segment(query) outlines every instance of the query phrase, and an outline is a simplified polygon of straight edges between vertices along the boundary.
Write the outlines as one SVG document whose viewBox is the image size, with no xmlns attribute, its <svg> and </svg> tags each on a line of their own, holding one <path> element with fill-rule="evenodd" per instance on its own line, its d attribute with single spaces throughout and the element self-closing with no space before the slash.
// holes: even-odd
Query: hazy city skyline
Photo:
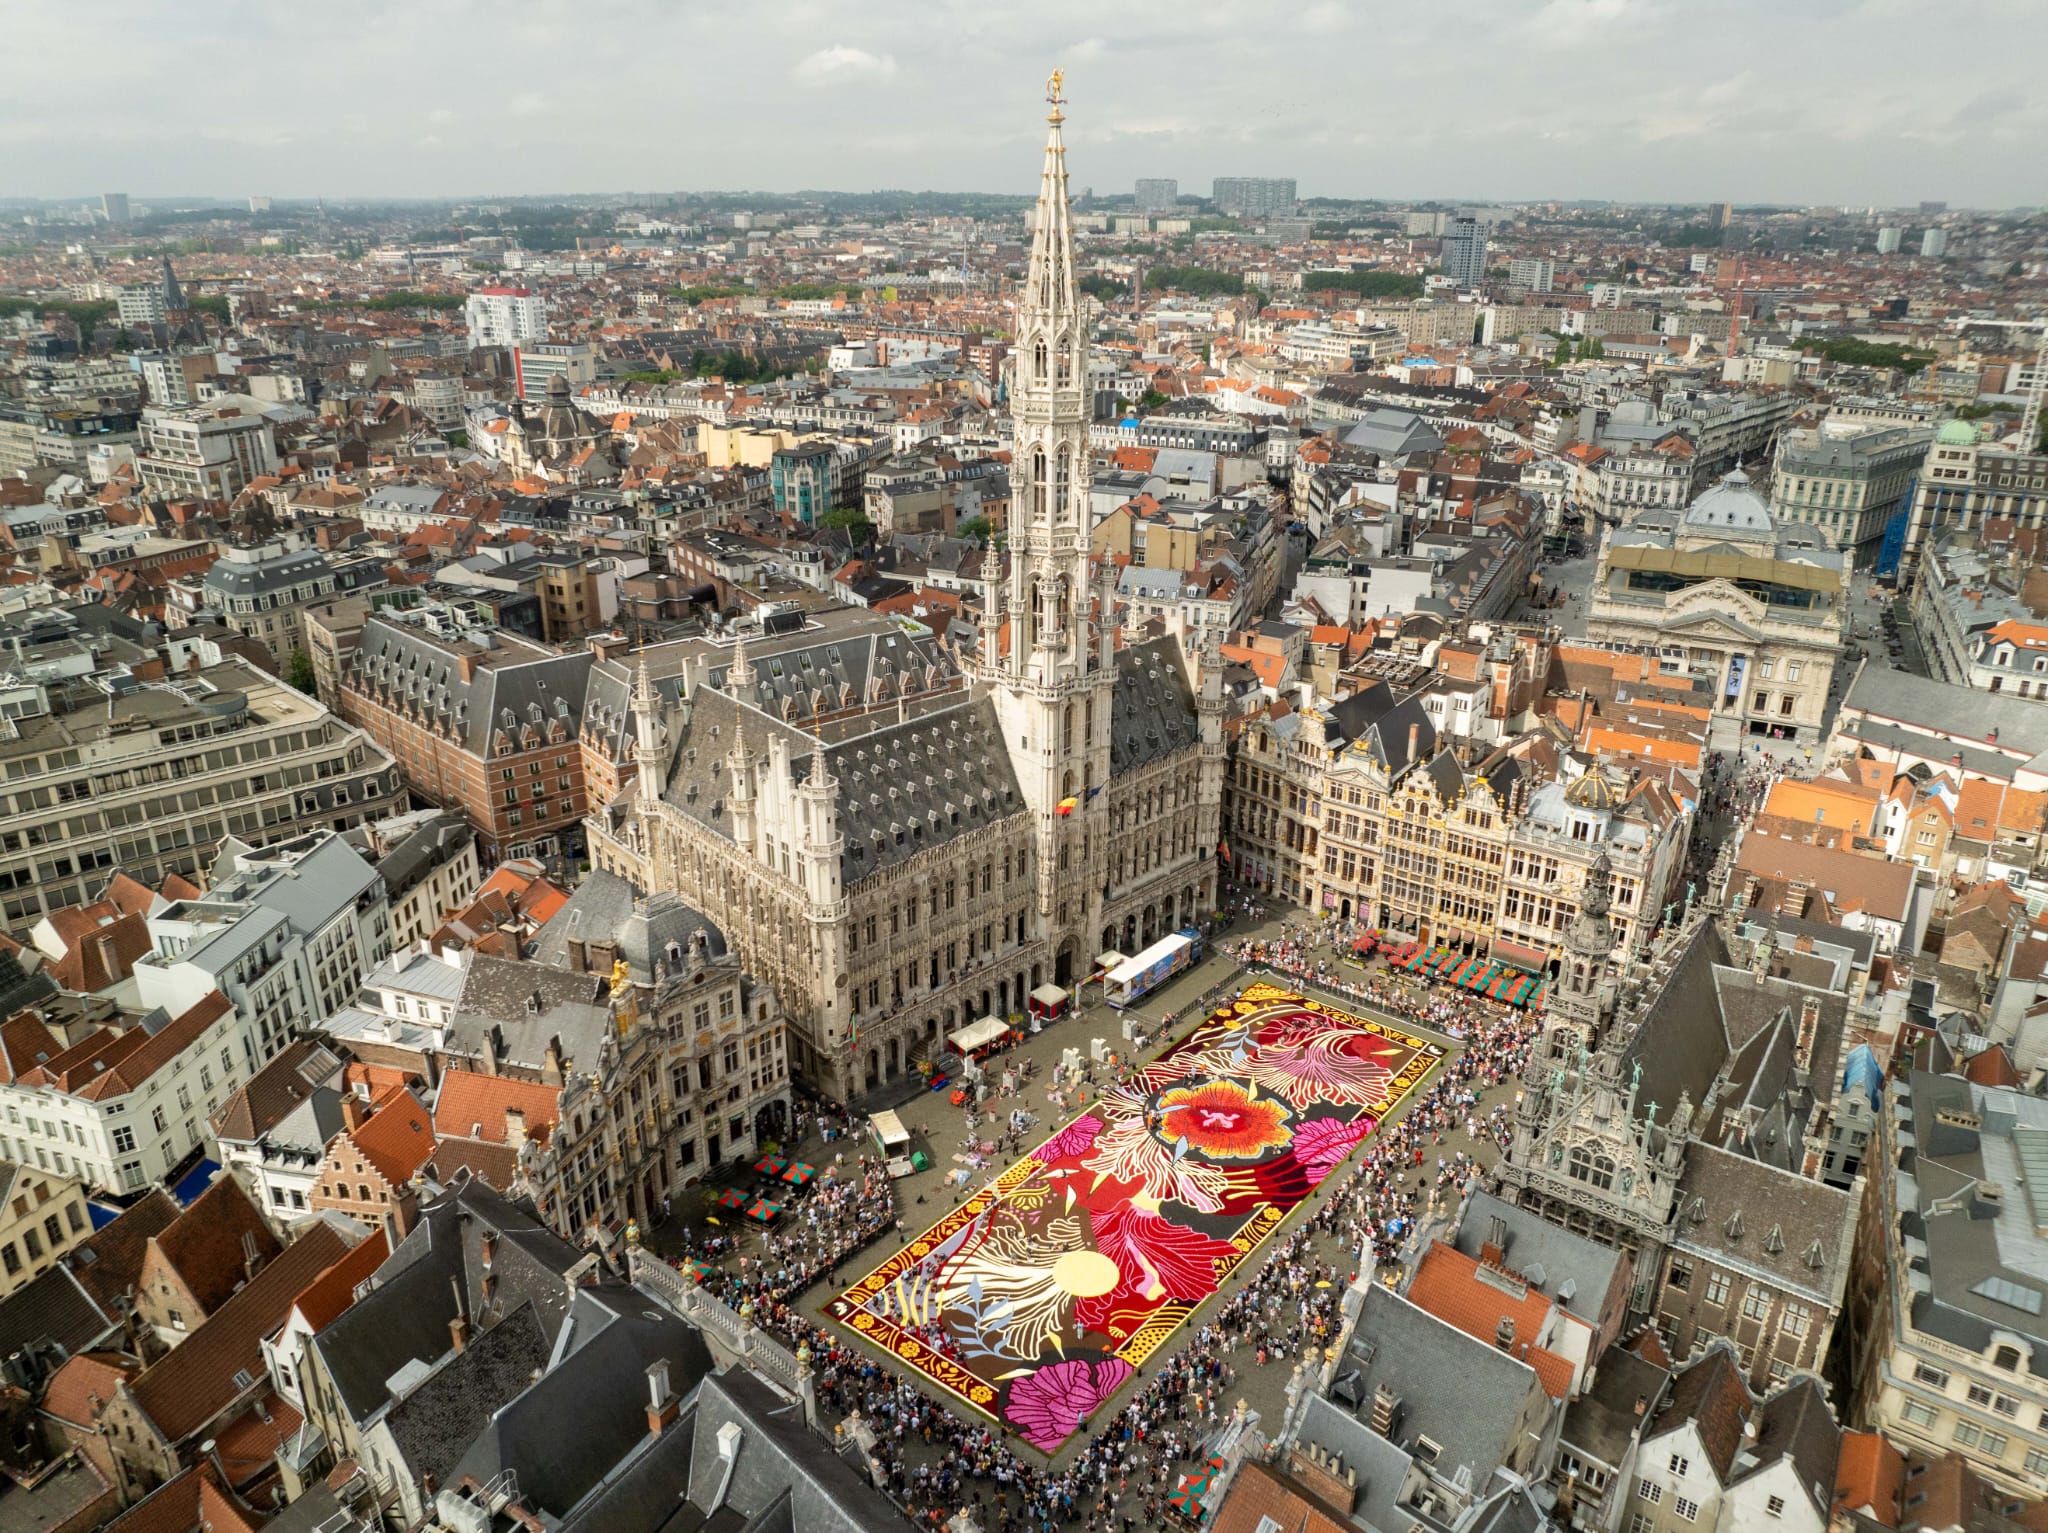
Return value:
<svg viewBox="0 0 2048 1533">
<path fill-rule="evenodd" d="M 520 0 L 305 13 L 234 2 L 205 9 L 20 0 L 8 17 L 20 58 L 71 54 L 82 29 L 123 43 L 92 57 L 93 110 L 59 113 L 29 74 L 0 89 L 1 196 L 85 198 L 107 188 L 156 197 L 475 197 L 655 190 L 921 189 L 1025 193 L 1037 168 L 1014 130 L 1052 66 L 1068 70 L 1075 180 L 1107 193 L 1157 175 L 1202 195 L 1216 175 L 1289 175 L 1305 197 L 1768 202 L 1778 204 L 2028 206 L 2048 202 L 2048 170 L 2029 149 L 2048 132 L 2048 104 L 2027 65 L 2048 38 L 2048 8 L 2010 0 L 1813 0 L 1789 11 L 1749 0 L 1682 6 L 1662 0 L 1481 0 L 1453 9 L 1316 4 L 1282 9 L 1137 0 L 1113 9 L 1065 2 L 1001 11 L 962 3 L 778 4 L 715 13 L 630 0 L 595 11 Z M 1973 39 L 1965 51 L 1928 47 L 1938 37 Z"/>
</svg>

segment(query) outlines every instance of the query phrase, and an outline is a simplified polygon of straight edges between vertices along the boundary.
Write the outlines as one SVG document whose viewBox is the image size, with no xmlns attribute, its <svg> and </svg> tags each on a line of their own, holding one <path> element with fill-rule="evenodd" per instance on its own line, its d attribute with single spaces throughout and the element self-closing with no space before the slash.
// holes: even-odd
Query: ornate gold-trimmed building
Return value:
<svg viewBox="0 0 2048 1533">
<path fill-rule="evenodd" d="M 823 1090 L 844 1099 L 901 1077 L 965 1021 L 1018 1011 L 1040 985 L 1071 986 L 1106 948 L 1130 952 L 1214 909 L 1224 760 L 1219 667 L 1196 668 L 1173 640 L 1117 648 L 1113 567 L 1093 568 L 1088 543 L 1088 322 L 1076 282 L 1059 101 L 1055 90 L 1028 272 L 1018 306 L 1010 392 L 1014 434 L 1010 571 L 1004 609 L 988 613 L 979 654 L 964 671 L 921 629 L 880 618 L 734 642 L 686 676 L 669 706 L 643 669 L 633 696 L 635 778 L 587 823 L 593 861 L 649 890 L 672 890 L 724 930 L 748 972 L 773 985 L 790 1017 L 795 1068 Z"/>
</svg>

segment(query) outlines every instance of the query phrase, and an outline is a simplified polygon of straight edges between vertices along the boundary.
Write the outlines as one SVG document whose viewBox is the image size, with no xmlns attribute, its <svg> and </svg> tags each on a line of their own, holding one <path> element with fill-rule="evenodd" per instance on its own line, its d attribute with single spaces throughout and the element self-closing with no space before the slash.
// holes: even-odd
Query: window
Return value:
<svg viewBox="0 0 2048 1533">
<path fill-rule="evenodd" d="M 1741 1307 L 1743 1316 L 1748 1319 L 1760 1321 L 1766 1318 L 1769 1311 L 1771 1295 L 1768 1290 L 1752 1287 L 1746 1291 Z"/>
<path fill-rule="evenodd" d="M 1674 1508 L 1678 1516 L 1684 1521 L 1690 1523 L 1696 1521 L 1700 1510 L 1699 1503 L 1681 1496 L 1674 1499 Z"/>
<path fill-rule="evenodd" d="M 1638 1493 L 1638 1498 L 1653 1505 L 1661 1502 L 1662 1488 L 1660 1484 L 1648 1478 L 1644 1478 L 1639 1482 Z"/>
<path fill-rule="evenodd" d="M 1656 1520 L 1653 1513 L 1637 1512 L 1632 1516 L 1627 1533 L 1656 1533 Z"/>
<path fill-rule="evenodd" d="M 1679 1258 L 1672 1258 L 1667 1281 L 1669 1287 L 1681 1291 L 1688 1290 L 1692 1277 L 1692 1267 L 1689 1261 Z"/>
<path fill-rule="evenodd" d="M 1767 1499 L 1766 1508 L 1767 1514 L 1774 1518 L 1782 1517 L 1785 1505 L 1783 1496 L 1773 1495 Z"/>
<path fill-rule="evenodd" d="M 2019 1350 L 2009 1345 L 2001 1345 L 1996 1350 L 1992 1358 L 1993 1366 L 2008 1372 L 2016 1371 L 2019 1365 L 2020 1357 Z"/>
<path fill-rule="evenodd" d="M 1730 1279 L 1725 1272 L 1716 1271 L 1709 1274 L 1705 1296 L 1708 1303 L 1719 1306 L 1726 1303 L 1730 1288 Z"/>
<path fill-rule="evenodd" d="M 1952 1434 L 1954 1442 L 1969 1447 L 1977 1447 L 1983 1435 L 1982 1429 L 1974 1423 L 1967 1420 L 1959 1420 L 1955 1426 Z"/>
<path fill-rule="evenodd" d="M 124 1153 L 133 1151 L 135 1147 L 135 1133 L 132 1127 L 123 1126 L 115 1128 L 112 1133 L 112 1144 L 117 1153 Z"/>
<path fill-rule="evenodd" d="M 1902 1414 L 1905 1420 L 1917 1426 L 1925 1427 L 1931 1426 L 1936 1419 L 1937 1413 L 1933 1407 L 1919 1400 L 1909 1398 L 1902 1404 Z"/>
<path fill-rule="evenodd" d="M 1674 1454 L 1669 1457 L 1669 1472 L 1675 1476 L 1684 1477 L 1689 1471 L 1689 1459 L 1682 1455 Z"/>
<path fill-rule="evenodd" d="M 2035 1477 L 2048 1477 L 2048 1449 L 2035 1448 L 2028 1450 L 2024 1462 L 2024 1467 L 2028 1474 Z"/>
<path fill-rule="evenodd" d="M 1966 1393 L 1970 1405 L 1987 1408 L 1992 1402 L 1992 1392 L 1988 1386 L 1973 1382 L 1968 1385 Z"/>
</svg>

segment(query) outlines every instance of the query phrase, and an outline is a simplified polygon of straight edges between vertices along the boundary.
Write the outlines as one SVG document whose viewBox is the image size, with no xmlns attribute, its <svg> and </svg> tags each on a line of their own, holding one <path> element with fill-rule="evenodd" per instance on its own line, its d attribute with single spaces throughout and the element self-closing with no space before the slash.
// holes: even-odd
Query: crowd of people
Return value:
<svg viewBox="0 0 2048 1533">
<path fill-rule="evenodd" d="M 1233 949 L 1239 961 L 1353 996 L 1387 1012 L 1457 1034 L 1464 1041 L 1397 1120 L 1382 1126 L 1351 1173 L 1325 1189 L 1307 1218 L 1273 1247 L 1174 1354 L 1139 1370 L 1144 1382 L 1125 1404 L 1085 1428 L 1091 1435 L 1072 1461 L 1057 1470 L 1016 1456 L 999 1430 L 956 1414 L 796 1308 L 794 1298 L 820 1280 L 837 1281 L 837 1265 L 893 1225 L 902 1234 L 886 1167 L 864 1156 L 856 1174 L 822 1189 L 798 1224 L 769 1236 L 764 1253 L 705 1279 L 706 1286 L 735 1308 L 751 1300 L 755 1320 L 792 1347 L 809 1346 L 820 1405 L 830 1417 L 858 1418 L 889 1493 L 923 1526 L 938 1527 L 964 1508 L 986 1533 L 1116 1533 L 1157 1526 L 1183 1468 L 1199 1462 L 1232 1409 L 1230 1390 L 1241 1368 L 1312 1363 L 1339 1331 L 1342 1295 L 1370 1251 L 1375 1269 L 1399 1261 L 1434 1215 L 1448 1215 L 1481 1173 L 1477 1155 L 1445 1146 L 1448 1133 L 1504 1145 L 1511 1130 L 1508 1103 L 1482 1100 L 1491 1089 L 1511 1086 L 1521 1071 L 1535 1019 L 1499 1003 L 1374 975 L 1354 980 L 1332 976 L 1318 950 L 1349 937 L 1332 924 Z"/>
<path fill-rule="evenodd" d="M 886 1230 L 900 1226 L 893 1181 L 880 1157 L 861 1154 L 850 1168 L 842 1155 L 782 1224 L 759 1233 L 753 1246 L 720 1227 L 685 1235 L 681 1251 L 668 1259 L 680 1269 L 695 1259 L 733 1261 L 735 1271 L 712 1273 L 703 1284 L 736 1307 L 743 1298 L 781 1298 L 802 1291 L 820 1281 L 835 1281 L 839 1263 L 853 1256 Z"/>
<path fill-rule="evenodd" d="M 1228 943 L 1225 950 L 1243 967 L 1263 966 L 1284 977 L 1353 998 L 1390 1015 L 1415 1022 L 1463 1040 L 1511 1009 L 1487 998 L 1387 972 L 1343 964 L 1343 957 L 1369 928 L 1364 922 L 1334 921 L 1323 924 L 1286 928 L 1279 935 Z"/>
</svg>

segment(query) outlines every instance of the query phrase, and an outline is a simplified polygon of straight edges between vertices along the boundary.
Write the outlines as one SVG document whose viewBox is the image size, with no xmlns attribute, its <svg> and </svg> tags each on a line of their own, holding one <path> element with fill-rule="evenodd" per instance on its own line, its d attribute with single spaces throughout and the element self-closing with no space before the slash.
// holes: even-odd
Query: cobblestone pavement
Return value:
<svg viewBox="0 0 2048 1533">
<path fill-rule="evenodd" d="M 898 1112 L 934 1161 L 930 1170 L 897 1181 L 902 1233 L 885 1233 L 791 1301 L 796 1310 L 822 1322 L 823 1305 L 899 1245 L 994 1176 L 1092 1098 L 1091 1090 L 1067 1093 L 1062 1103 L 1048 1099 L 1048 1081 L 1063 1050 L 1072 1046 L 1088 1057 L 1091 1040 L 1100 1038 L 1123 1059 L 1130 1057 L 1123 1030 L 1126 1016 L 1145 1037 L 1147 1057 L 1161 1046 L 1169 1017 L 1188 1027 L 1220 999 L 1256 977 L 1271 977 L 1364 1015 L 1376 1016 L 1444 1044 L 1454 1056 L 1461 1043 L 1412 1019 L 1382 1010 L 1336 989 L 1242 969 L 1213 945 L 1209 958 L 1126 1014 L 1115 1013 L 1091 993 L 1077 1011 L 987 1065 L 992 1086 L 1006 1068 L 1027 1060 L 1035 1067 L 1021 1102 L 1035 1118 L 1015 1149 L 970 1174 L 964 1186 L 947 1184 L 965 1135 L 962 1114 L 942 1093 L 922 1093 Z M 1222 1391 L 1225 1408 L 1241 1399 L 1274 1426 L 1285 1412 L 1285 1391 L 1297 1359 L 1271 1353 L 1262 1368 L 1247 1344 L 1225 1355 L 1235 1372 Z M 1234 1273 L 1208 1305 L 1148 1361 L 1138 1380 L 1150 1376 L 1200 1336 L 1204 1321 L 1261 1272 L 1267 1264 L 1253 1261 Z M 1265 920 L 1241 920 L 1220 941 L 1269 940 L 1317 928 L 1305 912 L 1269 908 Z M 1325 1262 L 1340 1284 L 1358 1271 L 1358 1251 L 1342 1249 L 1333 1235 L 1315 1233 L 1307 1260 Z M 814 1135 L 794 1148 L 799 1156 L 816 1164 L 853 1165 L 865 1141 L 825 1144 Z M 1474 1142 L 1461 1128 L 1445 1134 L 1433 1153 L 1448 1161 L 1460 1150 L 1490 1166 L 1497 1150 L 1489 1141 Z M 1348 1174 L 1341 1168 L 1272 1235 L 1268 1249 L 1278 1248 Z M 1326 942 L 1309 949 L 1309 961 L 1325 963 L 1335 978 L 1361 980 L 1366 971 L 1340 959 Z M 721 1258 L 721 1266 L 761 1254 L 760 1235 L 722 1225 L 721 1231 L 740 1234 L 740 1247 Z M 1495 1106 L 1514 1101 L 1511 1082 L 1482 1092 L 1473 1114 L 1481 1118 Z M 1397 1184 L 1428 1189 L 1437 1179 L 1437 1164 L 1403 1169 Z M 658 1250 L 674 1250 L 682 1222 L 651 1233 L 649 1244 Z M 1425 1083 L 1382 1125 L 1382 1135 L 1406 1115 Z M 993 1090 L 987 1106 L 1005 1119 L 1016 1099 L 1002 1101 Z M 1434 1227 L 1442 1228 L 1456 1209 L 1439 1208 Z M 1058 1468 L 1079 1448 L 1078 1438 L 1053 1464 Z M 826 1324 L 834 1334 L 852 1340 L 851 1333 Z M 950 1411 L 955 1403 L 934 1394 Z"/>
</svg>

